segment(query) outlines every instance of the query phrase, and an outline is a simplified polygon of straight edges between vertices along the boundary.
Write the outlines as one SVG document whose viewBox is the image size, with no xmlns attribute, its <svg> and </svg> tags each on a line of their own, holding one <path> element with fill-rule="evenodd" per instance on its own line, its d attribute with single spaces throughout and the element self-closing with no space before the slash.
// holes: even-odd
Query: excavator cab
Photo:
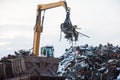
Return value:
<svg viewBox="0 0 120 80">
<path fill-rule="evenodd" d="M 54 57 L 54 47 L 52 46 L 44 46 L 46 47 L 41 47 L 41 56 L 46 57 Z"/>
</svg>

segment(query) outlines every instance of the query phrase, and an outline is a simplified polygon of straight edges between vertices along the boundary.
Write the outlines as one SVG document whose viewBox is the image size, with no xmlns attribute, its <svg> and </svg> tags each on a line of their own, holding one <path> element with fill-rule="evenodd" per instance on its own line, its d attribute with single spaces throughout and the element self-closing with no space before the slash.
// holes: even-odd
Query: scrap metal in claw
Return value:
<svg viewBox="0 0 120 80">
<path fill-rule="evenodd" d="M 68 8 L 67 11 L 66 15 L 66 19 L 65 19 L 64 23 L 61 24 L 61 33 L 62 31 L 65 35 L 65 39 L 66 38 L 71 41 L 77 41 L 78 39 L 78 34 L 80 34 L 76 31 L 76 27 L 78 26 L 75 26 L 77 25 L 73 26 L 70 19 L 70 8 Z"/>
</svg>

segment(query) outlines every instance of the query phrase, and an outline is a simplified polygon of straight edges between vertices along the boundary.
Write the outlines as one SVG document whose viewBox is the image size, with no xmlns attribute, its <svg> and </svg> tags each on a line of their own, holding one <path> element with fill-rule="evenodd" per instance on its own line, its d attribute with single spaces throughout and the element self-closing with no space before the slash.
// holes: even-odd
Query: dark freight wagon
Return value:
<svg viewBox="0 0 120 80">
<path fill-rule="evenodd" d="M 13 58 L 9 59 L 9 58 L 2 60 L 1 59 L 0 66 L 0 80 L 64 80 L 64 77 L 59 77 L 57 76 L 58 62 L 59 62 L 58 58 L 39 57 L 29 56 L 24 56 L 26 57 L 21 57 Z"/>
</svg>

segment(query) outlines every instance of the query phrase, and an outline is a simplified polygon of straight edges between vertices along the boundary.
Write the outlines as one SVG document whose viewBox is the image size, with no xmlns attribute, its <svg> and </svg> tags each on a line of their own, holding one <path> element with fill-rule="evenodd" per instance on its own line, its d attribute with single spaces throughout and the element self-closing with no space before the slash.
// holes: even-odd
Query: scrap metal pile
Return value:
<svg viewBox="0 0 120 80">
<path fill-rule="evenodd" d="M 59 77 L 60 76 L 65 76 L 66 78 L 66 80 L 120 80 L 120 47 L 118 46 L 113 46 L 113 45 L 108 43 L 107 45 L 101 45 L 101 44 L 97 47 L 89 46 L 86 44 L 85 46 L 81 46 L 71 47 L 70 49 L 66 49 L 66 51 L 64 55 L 60 57 L 60 60 L 57 73 Z"/>
</svg>

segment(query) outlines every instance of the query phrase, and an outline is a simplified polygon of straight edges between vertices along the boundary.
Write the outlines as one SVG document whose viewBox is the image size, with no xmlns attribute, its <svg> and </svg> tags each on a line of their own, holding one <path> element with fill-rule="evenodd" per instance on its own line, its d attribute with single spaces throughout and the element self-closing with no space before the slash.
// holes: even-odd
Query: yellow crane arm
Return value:
<svg viewBox="0 0 120 80">
<path fill-rule="evenodd" d="M 67 10 L 67 5 L 65 1 L 61 1 L 57 2 L 48 4 L 42 4 L 38 5 L 38 9 L 40 10 L 44 10 L 53 8 L 57 7 L 62 6 L 66 9 L 64 10 Z"/>
<path fill-rule="evenodd" d="M 38 5 L 37 13 L 37 17 L 36 24 L 34 30 L 34 36 L 33 49 L 33 55 L 38 56 L 39 56 L 39 52 L 40 42 L 40 38 L 42 30 L 41 21 L 41 11 L 44 10 L 45 10 L 57 7 L 62 6 L 64 7 L 67 12 L 67 5 L 65 1 L 58 1 L 60 2 L 56 2 L 47 4 L 42 4 Z"/>
</svg>

